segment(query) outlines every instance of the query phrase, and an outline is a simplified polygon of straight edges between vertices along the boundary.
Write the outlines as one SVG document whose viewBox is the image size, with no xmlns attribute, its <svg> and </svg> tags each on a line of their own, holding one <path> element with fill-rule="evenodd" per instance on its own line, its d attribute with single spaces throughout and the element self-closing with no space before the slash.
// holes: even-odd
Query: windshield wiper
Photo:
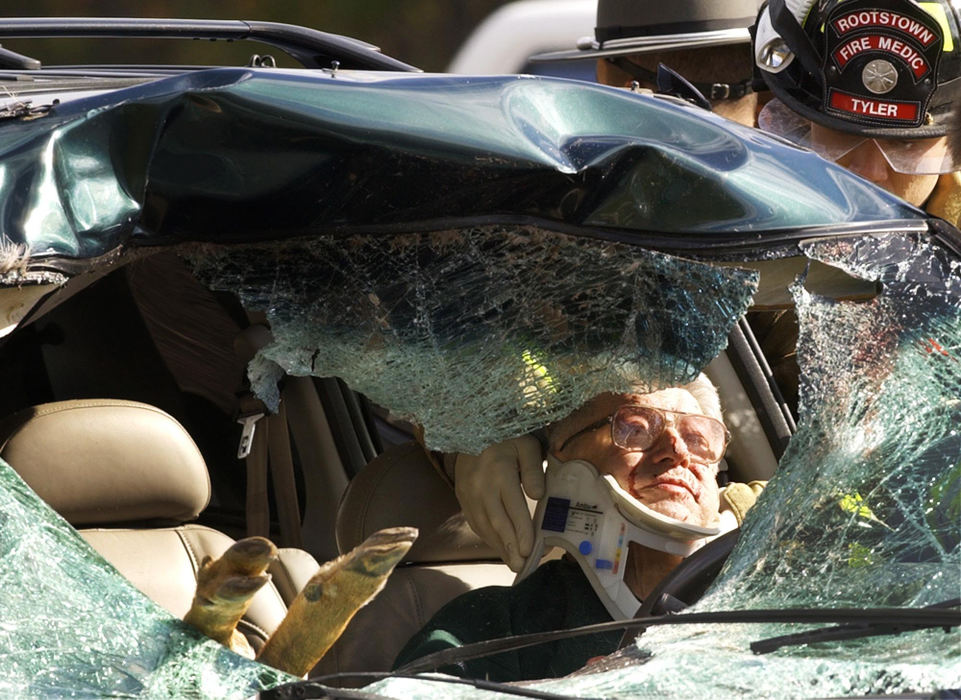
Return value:
<svg viewBox="0 0 961 700">
<path fill-rule="evenodd" d="M 851 623 L 770 638 L 752 642 L 749 647 L 756 654 L 769 653 L 783 647 L 819 642 L 845 640 L 872 636 L 897 635 L 903 632 L 942 626 L 941 624 L 927 622 L 917 623 L 907 619 L 903 621 L 881 622 Z M 921 608 L 927 610 L 939 610 L 958 607 L 961 603 L 961 599 L 957 598 Z M 946 619 L 943 625 L 947 633 L 952 625 Z"/>
<path fill-rule="evenodd" d="M 913 608 L 801 608 L 742 610 L 676 614 L 599 623 L 570 629 L 535 633 L 488 640 L 430 653 L 401 667 L 396 672 L 406 674 L 428 671 L 474 659 L 567 638 L 623 629 L 636 629 L 642 631 L 648 627 L 664 625 L 728 623 L 837 623 L 868 628 L 900 626 L 901 630 L 943 627 L 947 630 L 961 625 L 961 610 L 947 610 L 958 605 L 958 601 L 948 601 L 941 607 Z"/>
</svg>

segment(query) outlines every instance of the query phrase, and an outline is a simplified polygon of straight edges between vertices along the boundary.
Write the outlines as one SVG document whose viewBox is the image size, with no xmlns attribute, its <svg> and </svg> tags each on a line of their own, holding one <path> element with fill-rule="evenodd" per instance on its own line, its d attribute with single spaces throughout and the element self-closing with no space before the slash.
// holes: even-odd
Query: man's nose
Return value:
<svg viewBox="0 0 961 700">
<path fill-rule="evenodd" d="M 886 182 L 890 178 L 891 169 L 880 149 L 873 139 L 868 139 L 848 154 L 839 163 L 856 174 L 875 183 L 880 184 Z"/>
<path fill-rule="evenodd" d="M 685 442 L 673 425 L 665 429 L 654 446 L 654 454 L 652 455 L 657 463 L 669 467 L 690 463 L 690 453 Z"/>
</svg>

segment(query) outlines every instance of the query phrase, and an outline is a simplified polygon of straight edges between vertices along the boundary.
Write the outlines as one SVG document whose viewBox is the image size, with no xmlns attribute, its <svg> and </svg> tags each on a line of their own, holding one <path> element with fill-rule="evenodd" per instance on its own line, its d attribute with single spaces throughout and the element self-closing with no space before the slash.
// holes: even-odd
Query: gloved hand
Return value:
<svg viewBox="0 0 961 700">
<path fill-rule="evenodd" d="M 544 496 L 545 482 L 541 444 L 532 436 L 526 435 L 492 445 L 476 456 L 464 454 L 457 455 L 454 468 L 455 492 L 469 525 L 486 542 L 496 550 L 512 570 L 520 571 L 531 552 L 534 537 L 532 519 L 523 493 L 536 500 Z"/>
</svg>

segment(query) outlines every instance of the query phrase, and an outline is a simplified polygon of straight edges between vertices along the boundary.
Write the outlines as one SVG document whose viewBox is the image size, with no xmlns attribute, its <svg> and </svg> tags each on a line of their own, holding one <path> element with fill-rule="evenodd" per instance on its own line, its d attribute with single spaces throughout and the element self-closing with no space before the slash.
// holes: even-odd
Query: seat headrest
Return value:
<svg viewBox="0 0 961 700">
<path fill-rule="evenodd" d="M 0 455 L 44 501 L 75 527 L 151 521 L 178 524 L 196 518 L 211 498 L 209 476 L 201 453 L 185 429 L 171 416 L 150 405 L 130 401 L 94 399 L 49 403 L 26 409 L 0 422 Z"/>
<path fill-rule="evenodd" d="M 405 558 L 406 562 L 433 563 L 493 559 L 499 556 L 475 534 L 466 523 L 452 489 L 434 467 L 422 447 L 412 442 L 389 449 L 368 463 L 351 481 L 342 499 L 337 515 L 336 536 L 339 550 L 346 553 L 374 532 L 387 527 L 410 526 L 418 528 L 420 534 Z"/>
</svg>

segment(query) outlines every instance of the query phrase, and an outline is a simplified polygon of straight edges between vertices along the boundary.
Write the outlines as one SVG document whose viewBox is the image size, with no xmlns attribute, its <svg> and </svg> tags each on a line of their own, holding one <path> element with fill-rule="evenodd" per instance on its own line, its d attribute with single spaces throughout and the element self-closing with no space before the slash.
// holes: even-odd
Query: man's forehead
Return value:
<svg viewBox="0 0 961 700">
<path fill-rule="evenodd" d="M 702 412 L 695 397 L 686 390 L 674 387 L 650 393 L 608 393 L 597 396 L 558 424 L 559 432 L 570 434 L 609 415 L 622 405 L 630 404 L 650 406 L 667 410 L 685 412 Z"/>
</svg>

